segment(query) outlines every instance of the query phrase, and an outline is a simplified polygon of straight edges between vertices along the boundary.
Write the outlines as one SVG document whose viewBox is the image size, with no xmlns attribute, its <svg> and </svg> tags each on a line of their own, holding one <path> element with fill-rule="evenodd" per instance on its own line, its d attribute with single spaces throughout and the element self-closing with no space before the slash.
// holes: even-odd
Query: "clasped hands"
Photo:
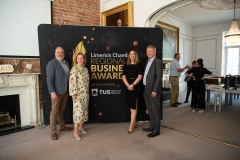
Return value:
<svg viewBox="0 0 240 160">
<path fill-rule="evenodd" d="M 130 84 L 131 85 L 128 85 L 127 89 L 131 91 L 132 90 L 134 90 L 134 85 Z"/>
</svg>

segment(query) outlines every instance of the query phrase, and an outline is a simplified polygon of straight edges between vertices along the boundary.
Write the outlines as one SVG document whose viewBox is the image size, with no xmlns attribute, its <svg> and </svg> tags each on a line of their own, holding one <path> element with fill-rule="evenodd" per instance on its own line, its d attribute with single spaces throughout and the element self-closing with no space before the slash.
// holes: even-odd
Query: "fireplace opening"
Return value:
<svg viewBox="0 0 240 160">
<path fill-rule="evenodd" d="M 0 131 L 3 131 L 19 127 L 20 125 L 21 127 L 20 107 L 19 94 L 16 95 L 0 96 Z"/>
</svg>

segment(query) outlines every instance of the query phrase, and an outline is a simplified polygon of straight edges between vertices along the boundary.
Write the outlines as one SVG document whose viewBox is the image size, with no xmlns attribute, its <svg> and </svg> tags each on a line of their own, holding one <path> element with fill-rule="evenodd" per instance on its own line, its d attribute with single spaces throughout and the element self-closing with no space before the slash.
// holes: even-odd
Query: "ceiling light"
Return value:
<svg viewBox="0 0 240 160">
<path fill-rule="evenodd" d="M 234 0 L 234 19 L 232 21 L 230 28 L 228 32 L 225 36 L 225 38 L 224 38 L 227 44 L 234 45 L 240 45 L 240 32 L 238 27 L 237 20 L 235 18 L 235 6 L 236 0 Z"/>
</svg>

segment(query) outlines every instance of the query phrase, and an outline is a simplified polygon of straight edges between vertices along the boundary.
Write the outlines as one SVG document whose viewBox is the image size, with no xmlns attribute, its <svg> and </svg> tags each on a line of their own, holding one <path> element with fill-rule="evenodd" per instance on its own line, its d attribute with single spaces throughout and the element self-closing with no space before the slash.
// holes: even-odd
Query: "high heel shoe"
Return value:
<svg viewBox="0 0 240 160">
<path fill-rule="evenodd" d="M 132 134 L 134 132 L 132 131 L 128 131 L 128 134 Z"/>
<path fill-rule="evenodd" d="M 78 138 L 77 139 L 73 133 L 74 138 L 79 141 L 82 139 L 80 137 Z"/>
<path fill-rule="evenodd" d="M 89 133 L 86 131 L 82 131 L 79 127 L 79 131 L 83 133 L 84 134 Z"/>
</svg>

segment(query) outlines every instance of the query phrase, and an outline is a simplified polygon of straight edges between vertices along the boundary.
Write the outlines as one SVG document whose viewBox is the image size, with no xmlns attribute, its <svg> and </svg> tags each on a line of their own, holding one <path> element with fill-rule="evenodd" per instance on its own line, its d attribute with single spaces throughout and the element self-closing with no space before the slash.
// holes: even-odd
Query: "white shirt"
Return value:
<svg viewBox="0 0 240 160">
<path fill-rule="evenodd" d="M 180 72 L 177 70 L 181 67 L 180 66 L 179 62 L 175 59 L 170 63 L 170 75 L 168 76 L 175 76 L 180 77 L 181 76 L 181 72 Z"/>
<path fill-rule="evenodd" d="M 146 77 L 148 73 L 150 67 L 152 63 L 155 58 L 154 56 L 152 59 L 148 59 L 148 61 L 147 65 L 145 69 L 143 80 L 143 85 L 146 85 Z"/>
</svg>

